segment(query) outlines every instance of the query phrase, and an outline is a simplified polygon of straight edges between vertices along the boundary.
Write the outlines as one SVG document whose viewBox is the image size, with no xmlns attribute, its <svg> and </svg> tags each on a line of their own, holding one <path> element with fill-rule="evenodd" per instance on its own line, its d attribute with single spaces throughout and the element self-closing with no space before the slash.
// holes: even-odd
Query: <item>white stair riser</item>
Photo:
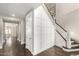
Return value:
<svg viewBox="0 0 79 59">
<path fill-rule="evenodd" d="M 64 51 L 69 52 L 79 51 L 79 49 L 67 49 L 63 48 Z"/>
</svg>

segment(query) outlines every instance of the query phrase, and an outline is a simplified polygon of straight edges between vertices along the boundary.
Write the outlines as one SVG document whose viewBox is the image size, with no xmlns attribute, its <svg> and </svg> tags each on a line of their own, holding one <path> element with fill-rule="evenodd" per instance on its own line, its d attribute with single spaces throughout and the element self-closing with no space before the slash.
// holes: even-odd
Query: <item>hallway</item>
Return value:
<svg viewBox="0 0 79 59">
<path fill-rule="evenodd" d="M 0 11 L 1 13 L 0 26 L 1 24 L 0 29 L 1 27 L 0 33 L 1 31 L 0 36 L 1 34 L 0 39 L 0 43 L 1 41 L 0 46 L 0 55 L 9 56 L 19 56 L 17 55 L 26 56 L 24 55 L 28 56 L 26 55 L 30 56 L 33 55 L 31 54 L 36 55 L 43 50 L 45 50 L 50 47 L 53 46 L 54 46 L 55 38 L 55 27 L 56 26 L 52 25 L 52 23 L 49 16 L 48 17 L 48 12 L 45 10 L 47 10 L 45 6 L 45 5 L 40 3 L 40 4 L 35 3 L 33 4 L 29 3 L 31 4 L 0 4 L 0 6 L 5 6 L 1 8 L 2 10 Z M 2 43 L 6 42 L 5 43 L 5 44 Z M 3 46 L 3 50 L 2 48 Z M 6 12 L 3 12 L 4 11 Z M 43 16 L 45 17 L 42 17 Z"/>
<path fill-rule="evenodd" d="M 0 55 L 5 56 L 23 56 L 27 55 L 31 56 L 32 55 L 30 51 L 27 49 L 25 49 L 25 45 L 21 45 L 19 41 L 17 41 L 17 39 L 13 37 L 14 38 L 10 38 L 6 41 L 2 50 L 0 50 Z"/>
</svg>

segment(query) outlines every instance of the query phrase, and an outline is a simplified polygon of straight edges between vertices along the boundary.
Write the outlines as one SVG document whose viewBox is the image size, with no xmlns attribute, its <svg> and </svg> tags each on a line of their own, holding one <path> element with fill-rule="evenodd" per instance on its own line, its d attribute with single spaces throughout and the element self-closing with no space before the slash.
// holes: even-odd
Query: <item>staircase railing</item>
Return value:
<svg viewBox="0 0 79 59">
<path fill-rule="evenodd" d="M 68 31 L 64 29 L 61 25 L 57 23 L 57 22 L 55 18 L 55 22 L 61 29 L 62 27 L 63 31 L 67 32 Z"/>
<path fill-rule="evenodd" d="M 60 35 L 65 42 L 66 44 L 66 48 L 68 44 L 67 43 L 67 39 L 66 38 L 67 34 L 67 30 L 66 30 L 58 23 L 57 22 L 55 18 L 56 30 L 56 32 Z"/>
<path fill-rule="evenodd" d="M 55 21 L 56 27 L 60 27 L 55 29 L 57 30 L 56 31 L 62 38 L 66 43 L 66 48 L 71 48 L 71 46 L 69 45 L 71 45 L 70 41 L 70 37 L 68 31 L 66 30 L 60 25 L 56 22 L 56 19 Z M 61 31 L 58 29 L 61 28 Z"/>
<path fill-rule="evenodd" d="M 54 23 L 55 21 L 56 31 L 62 38 L 66 43 L 66 48 L 70 48 L 70 46 L 68 46 L 70 42 L 67 42 L 71 39 L 68 37 L 69 34 L 67 30 L 62 27 L 59 23 L 58 24 L 56 20 L 53 15 L 52 17 L 51 14 L 47 7 L 46 8 L 48 11 L 53 20 L 52 19 L 52 23 L 54 20 Z M 64 37 L 63 33 L 61 34 L 59 30 L 60 29 L 57 29 L 58 26 L 66 35 Z M 46 6 L 46 5 L 45 4 L 45 6 Z"/>
</svg>

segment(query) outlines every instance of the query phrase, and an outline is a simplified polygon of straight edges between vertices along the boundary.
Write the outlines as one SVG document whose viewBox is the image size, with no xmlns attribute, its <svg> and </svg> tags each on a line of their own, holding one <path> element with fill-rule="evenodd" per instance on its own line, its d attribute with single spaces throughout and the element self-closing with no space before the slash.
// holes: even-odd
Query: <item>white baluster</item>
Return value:
<svg viewBox="0 0 79 59">
<path fill-rule="evenodd" d="M 67 32 L 67 48 L 71 48 L 71 39 L 70 34 L 71 33 Z"/>
</svg>

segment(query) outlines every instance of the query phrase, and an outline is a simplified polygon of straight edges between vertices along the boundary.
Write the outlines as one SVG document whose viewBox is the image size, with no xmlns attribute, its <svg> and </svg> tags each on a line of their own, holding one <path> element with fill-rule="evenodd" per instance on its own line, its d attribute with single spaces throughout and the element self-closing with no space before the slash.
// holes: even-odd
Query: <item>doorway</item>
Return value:
<svg viewBox="0 0 79 59">
<path fill-rule="evenodd" d="M 12 44 L 12 40 L 13 42 L 12 38 L 13 39 L 17 40 L 18 36 L 18 25 L 19 24 L 15 23 L 4 22 L 4 39 L 7 44 L 8 41 L 9 45 Z"/>
<path fill-rule="evenodd" d="M 10 23 L 6 22 L 4 24 L 4 37 L 5 41 L 10 41 L 7 43 L 11 43 L 11 40 L 8 39 L 13 39 L 13 38 L 17 39 L 18 37 L 18 24 L 14 23 Z"/>
<path fill-rule="evenodd" d="M 4 53 L 4 55 L 15 55 L 15 52 L 13 52 L 17 50 L 14 48 L 18 47 L 15 45 L 17 45 L 17 41 L 19 33 L 18 29 L 19 31 L 18 23 L 16 23 L 4 22 L 4 47 L 3 45 L 4 49 L 3 47 Z"/>
</svg>

